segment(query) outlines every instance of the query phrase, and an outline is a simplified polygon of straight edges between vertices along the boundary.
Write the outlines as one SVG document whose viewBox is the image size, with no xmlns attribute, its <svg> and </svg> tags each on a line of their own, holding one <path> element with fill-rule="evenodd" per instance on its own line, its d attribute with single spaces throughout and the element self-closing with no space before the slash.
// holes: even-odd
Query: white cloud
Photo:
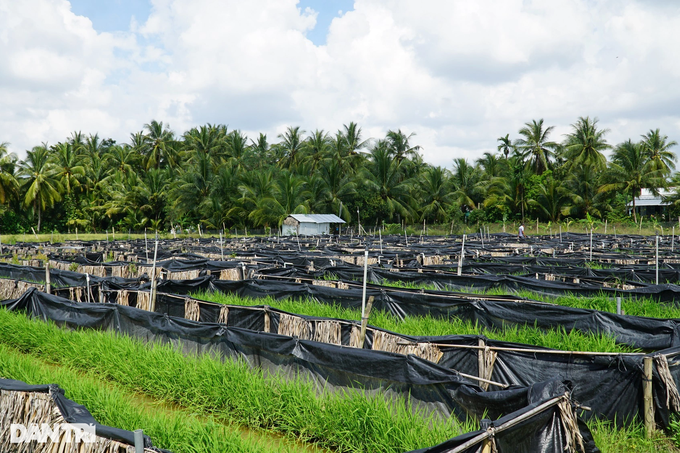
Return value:
<svg viewBox="0 0 680 453">
<path fill-rule="evenodd" d="M 680 25 L 680 10 L 673 4 L 640 1 L 480 0 L 475 2 L 355 0 L 354 9 L 332 20 L 326 45 L 316 47 L 305 35 L 316 25 L 316 12 L 298 7 L 296 0 L 224 1 L 198 0 L 154 0 L 151 16 L 143 23 L 132 22 L 130 31 L 113 34 L 95 32 L 89 19 L 73 15 L 66 0 L 0 0 L 0 75 L 0 141 L 10 141 L 15 152 L 43 142 L 63 140 L 72 131 L 95 132 L 123 141 L 153 118 L 170 124 L 176 132 L 204 123 L 224 123 L 251 133 L 268 132 L 271 142 L 288 125 L 299 125 L 308 132 L 318 128 L 334 131 L 350 121 L 357 121 L 366 133 L 378 138 L 391 128 L 414 132 L 428 162 L 449 166 L 455 157 L 475 158 L 496 148 L 496 137 L 515 132 L 528 120 L 542 118 L 556 129 L 557 140 L 579 116 L 598 116 L 602 126 L 611 128 L 610 141 L 617 142 L 658 127 L 673 139 L 680 140 L 679 87 L 680 66 L 674 36 Z"/>
</svg>

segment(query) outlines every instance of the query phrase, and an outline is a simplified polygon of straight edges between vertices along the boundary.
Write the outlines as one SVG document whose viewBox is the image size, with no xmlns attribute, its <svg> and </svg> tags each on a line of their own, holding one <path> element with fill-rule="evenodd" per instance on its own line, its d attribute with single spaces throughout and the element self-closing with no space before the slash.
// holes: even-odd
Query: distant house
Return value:
<svg viewBox="0 0 680 453">
<path fill-rule="evenodd" d="M 660 189 L 657 197 L 648 189 L 642 189 L 640 196 L 635 198 L 635 208 L 638 214 L 638 215 L 647 216 L 653 215 L 658 216 L 665 213 L 665 208 L 671 204 L 662 200 L 674 193 L 674 188 L 668 190 Z M 632 213 L 633 202 L 627 204 L 629 213 Z"/>
<path fill-rule="evenodd" d="M 312 235 L 329 234 L 331 224 L 343 224 L 346 222 L 334 214 L 291 214 L 283 221 L 282 230 L 282 235 Z"/>
</svg>

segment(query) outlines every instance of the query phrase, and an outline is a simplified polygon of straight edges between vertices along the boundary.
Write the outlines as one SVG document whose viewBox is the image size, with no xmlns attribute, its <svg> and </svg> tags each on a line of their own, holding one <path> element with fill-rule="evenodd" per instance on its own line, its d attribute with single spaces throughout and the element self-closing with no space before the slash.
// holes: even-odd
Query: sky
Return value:
<svg viewBox="0 0 680 453">
<path fill-rule="evenodd" d="M 123 142 L 153 119 L 164 122 L 177 134 L 206 123 L 225 124 L 254 138 L 263 131 L 272 143 L 289 126 L 299 126 L 308 133 L 320 128 L 333 133 L 352 120 L 361 126 L 364 138 L 382 138 L 388 130 L 402 129 L 419 146 L 426 162 L 451 168 L 454 158 L 478 159 L 485 152 L 496 152 L 499 137 L 509 134 L 512 139 L 527 121 L 542 119 L 553 128 L 552 139 L 561 141 L 579 117 L 597 117 L 611 144 L 638 138 L 654 128 L 680 143 L 680 37 L 680 2 L 655 0 L 223 0 L 0 0 L 0 141 L 21 158 L 35 145 L 63 141 L 76 130 Z"/>
</svg>

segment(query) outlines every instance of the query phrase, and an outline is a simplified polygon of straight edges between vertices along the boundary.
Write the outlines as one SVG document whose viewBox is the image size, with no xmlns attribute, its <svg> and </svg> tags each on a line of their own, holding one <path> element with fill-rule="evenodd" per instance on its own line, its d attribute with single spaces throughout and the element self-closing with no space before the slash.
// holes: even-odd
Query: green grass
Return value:
<svg viewBox="0 0 680 453">
<path fill-rule="evenodd" d="M 421 317 L 412 316 L 401 320 L 391 314 L 374 309 L 370 315 L 369 323 L 374 326 L 407 335 L 421 336 L 468 335 L 484 335 L 491 339 L 573 351 L 624 352 L 637 352 L 637 350 L 624 345 L 618 345 L 612 337 L 601 334 L 585 334 L 575 330 L 567 332 L 563 329 L 544 330 L 533 326 L 507 326 L 502 330 L 486 329 L 473 322 L 456 319 L 440 319 L 429 316 Z M 323 304 L 313 300 L 294 300 L 290 299 L 276 300 L 272 298 L 252 299 L 219 293 L 193 293 L 193 297 L 222 304 L 250 306 L 257 305 L 268 305 L 292 313 L 314 316 L 356 320 L 360 320 L 360 310 L 344 308 L 337 305 Z"/>
<path fill-rule="evenodd" d="M 279 375 L 267 376 L 242 361 L 218 360 L 208 356 L 188 357 L 176 348 L 158 344 L 151 346 L 133 338 L 93 330 L 68 331 L 49 323 L 29 319 L 23 314 L 0 310 L 0 344 L 9 345 L 26 354 L 35 354 L 45 361 L 81 371 L 87 371 L 101 380 L 115 383 L 128 391 L 142 393 L 170 404 L 175 404 L 201 416 L 212 416 L 218 423 L 233 423 L 257 429 L 264 429 L 330 449 L 346 452 L 401 452 L 436 444 L 465 432 L 474 430 L 476 425 L 471 422 L 462 423 L 452 419 L 443 420 L 411 411 L 404 402 L 389 400 L 382 395 L 368 396 L 358 390 L 349 390 L 343 393 L 316 393 L 311 383 Z"/>
<path fill-rule="evenodd" d="M 274 445 L 253 435 L 249 436 L 242 435 L 237 428 L 220 424 L 211 417 L 198 417 L 187 410 L 160 404 L 156 402 L 147 402 L 137 394 L 109 382 L 105 382 L 87 373 L 80 373 L 69 368 L 47 364 L 35 356 L 23 354 L 6 345 L 0 345 L 0 376 L 23 381 L 29 384 L 59 384 L 65 391 L 66 397 L 85 406 L 99 423 L 131 431 L 141 429 L 150 436 L 156 447 L 170 450 L 174 453 L 184 453 L 218 451 L 223 452 L 288 452 L 307 451 L 305 449 L 288 446 L 277 440 Z"/>
<path fill-rule="evenodd" d="M 613 453 L 626 452 L 639 453 L 680 452 L 678 448 L 678 429 L 674 428 L 671 429 L 671 438 L 667 437 L 663 431 L 656 431 L 651 439 L 646 439 L 644 425 L 640 424 L 621 429 L 615 427 L 610 421 L 595 420 L 591 420 L 587 423 L 592 433 L 597 447 L 604 453 Z"/>
<path fill-rule="evenodd" d="M 526 290 L 510 291 L 504 288 L 493 288 L 485 290 L 479 290 L 471 289 L 465 292 L 459 291 L 450 291 L 457 294 L 468 294 L 472 296 L 482 295 L 497 296 L 503 295 L 543 302 L 569 307 L 589 309 L 616 313 L 616 299 L 609 294 L 603 293 L 596 296 L 587 297 L 570 294 L 556 296 L 541 294 Z M 643 297 L 629 298 L 622 296 L 622 310 L 627 315 L 667 319 L 680 318 L 680 308 L 670 304 Z M 384 281 L 382 285 L 395 288 L 418 289 L 437 291 L 442 291 L 433 285 L 408 282 L 390 282 Z"/>
</svg>

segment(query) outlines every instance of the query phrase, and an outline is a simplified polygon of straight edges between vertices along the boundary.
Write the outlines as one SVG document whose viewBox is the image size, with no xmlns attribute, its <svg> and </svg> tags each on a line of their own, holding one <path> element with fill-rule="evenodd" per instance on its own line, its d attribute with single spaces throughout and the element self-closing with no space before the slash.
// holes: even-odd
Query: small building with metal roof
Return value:
<svg viewBox="0 0 680 453">
<path fill-rule="evenodd" d="M 346 222 L 334 214 L 291 214 L 283 220 L 282 231 L 282 235 L 314 235 L 329 234 L 331 224 L 343 224 Z"/>
<path fill-rule="evenodd" d="M 673 194 L 675 188 L 670 188 L 668 189 L 659 189 L 658 191 L 659 195 L 654 195 L 650 189 L 642 189 L 640 196 L 635 198 L 635 208 L 638 214 L 643 216 L 658 215 L 662 215 L 665 211 L 666 207 L 672 204 L 664 199 Z M 627 205 L 629 213 L 632 214 L 633 203 L 629 201 Z"/>
</svg>

